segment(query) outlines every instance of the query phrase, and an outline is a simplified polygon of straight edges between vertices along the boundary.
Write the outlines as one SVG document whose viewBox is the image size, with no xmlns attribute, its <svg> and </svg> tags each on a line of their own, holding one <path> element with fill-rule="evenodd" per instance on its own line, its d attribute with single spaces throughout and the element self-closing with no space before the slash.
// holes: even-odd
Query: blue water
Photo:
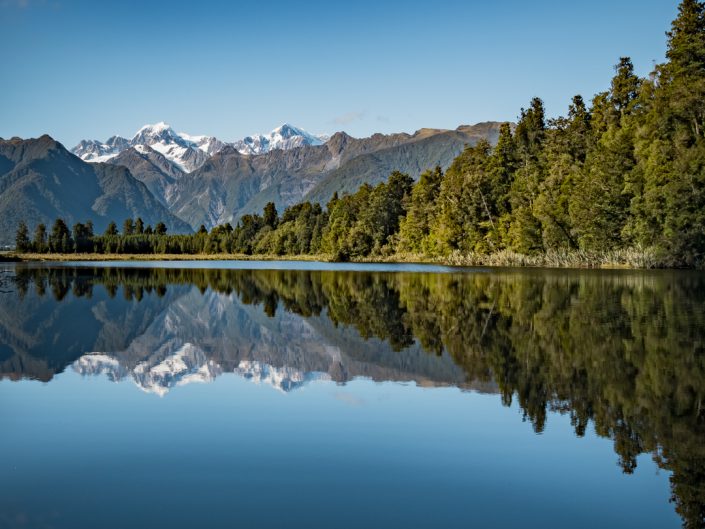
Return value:
<svg viewBox="0 0 705 529">
<path fill-rule="evenodd" d="M 702 306 L 700 277 L 656 274 L 527 274 L 488 272 L 477 275 L 424 267 L 336 268 L 299 263 L 306 270 L 280 271 L 281 263 L 245 263 L 204 276 L 182 270 L 216 263 L 178 263 L 180 276 L 145 269 L 115 277 L 94 262 L 77 276 L 75 267 L 13 268 L 14 286 L 0 301 L 0 527 L 62 528 L 191 527 L 382 527 L 669 528 L 686 522 L 670 502 L 672 469 L 697 461 L 701 418 L 684 419 L 690 409 L 684 400 L 679 411 L 649 405 L 650 400 L 668 402 L 670 390 L 633 389 L 626 381 L 640 380 L 652 360 L 638 365 L 629 355 L 657 358 L 673 316 L 652 311 L 664 294 L 685 287 L 692 299 L 669 314 Z M 692 322 L 682 321 L 680 349 L 668 361 L 688 363 L 692 399 L 701 393 L 700 350 L 693 343 L 703 332 L 698 315 Z M 659 346 L 606 350 L 581 338 L 583 329 L 605 343 L 600 330 L 617 335 L 616 344 L 661 334 Z M 620 423 L 641 440 L 630 474 L 619 464 L 624 442 L 616 443 Z M 586 352 L 594 357 L 564 381 L 558 380 L 570 367 L 546 364 L 550 361 L 578 365 Z M 660 438 L 671 459 L 655 462 L 651 438 Z M 616 307 L 624 308 L 631 338 L 615 322 Z M 643 367 L 625 376 L 612 372 L 616 362 Z M 588 410 L 587 428 L 577 436 L 574 418 Z M 654 429 L 665 423 L 681 435 L 672 441 Z M 640 399 L 640 416 L 631 417 L 630 399 Z M 636 314 L 648 304 L 653 325 Z M 442 335 L 442 350 L 434 352 L 428 342 Z M 622 405 L 618 423 L 603 416 Z M 478 364 L 484 357 L 492 367 L 485 378 Z M 516 356 L 520 361 L 500 376 L 500 368 Z M 549 307 L 559 307 L 566 319 L 550 317 Z M 549 396 L 544 420 L 541 410 L 539 394 Z M 651 363 L 656 377 L 672 368 Z M 416 305 L 432 301 L 433 312 Z M 463 325 L 451 324 L 454 314 Z"/>
</svg>

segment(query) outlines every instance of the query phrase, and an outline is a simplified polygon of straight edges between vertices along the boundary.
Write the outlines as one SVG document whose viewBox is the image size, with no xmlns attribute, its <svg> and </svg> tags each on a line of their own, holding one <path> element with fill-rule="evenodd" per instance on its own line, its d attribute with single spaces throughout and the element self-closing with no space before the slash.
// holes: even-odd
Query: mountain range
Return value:
<svg viewBox="0 0 705 529">
<path fill-rule="evenodd" d="M 145 184 L 133 177 L 129 170 L 122 166 L 102 163 L 87 164 L 64 148 L 60 143 L 45 135 L 37 139 L 23 140 L 16 138 L 9 140 L 0 140 L 0 244 L 11 244 L 20 220 L 32 227 L 43 222 L 49 229 L 56 218 L 63 218 L 69 225 L 91 219 L 97 231 L 104 231 L 110 221 L 141 216 L 145 223 L 153 225 L 160 221 L 164 221 L 172 232 L 191 232 L 189 225 L 176 217 L 151 193 Z"/>
<path fill-rule="evenodd" d="M 287 150 L 306 145 L 322 145 L 329 137 L 325 135 L 317 136 L 286 123 L 267 134 L 257 134 L 229 143 L 212 136 L 202 135 L 191 135 L 183 132 L 177 133 L 166 123 L 161 122 L 143 126 L 130 140 L 119 136 L 113 136 L 103 143 L 97 140 L 82 140 L 71 151 L 85 161 L 92 162 L 105 162 L 132 148 L 142 149 L 149 148 L 160 153 L 183 172 L 189 172 L 201 167 L 209 157 L 229 146 L 246 155 L 259 155 L 278 149 Z"/>
<path fill-rule="evenodd" d="M 166 122 L 142 127 L 130 140 L 114 135 L 106 141 L 83 140 L 70 151 L 47 135 L 37 139 L 0 139 L 0 244 L 12 244 L 18 223 L 24 220 L 31 229 L 40 222 L 50 225 L 57 216 L 71 223 L 92 219 L 97 231 L 102 231 L 109 221 L 141 216 L 145 223 L 165 222 L 171 233 L 182 233 L 197 229 L 202 224 L 209 228 L 227 222 L 234 224 L 243 214 L 260 212 L 267 202 L 273 201 L 280 212 L 303 199 L 326 204 L 334 193 L 354 192 L 362 183 L 376 184 L 386 179 L 393 170 L 400 170 L 416 178 L 425 170 L 439 165 L 445 169 L 464 148 L 484 138 L 496 143 L 501 122 L 488 122 L 454 129 L 421 129 L 415 133 L 375 134 L 366 138 L 354 138 L 342 131 L 329 136 L 316 136 L 287 123 L 269 133 L 250 136 L 234 142 L 225 142 L 213 136 L 198 136 L 175 132 Z"/>
</svg>

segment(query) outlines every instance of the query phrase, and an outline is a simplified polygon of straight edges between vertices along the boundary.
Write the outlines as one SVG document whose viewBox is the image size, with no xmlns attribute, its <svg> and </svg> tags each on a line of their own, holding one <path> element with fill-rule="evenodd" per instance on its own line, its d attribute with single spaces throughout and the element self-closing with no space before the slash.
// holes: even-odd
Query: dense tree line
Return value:
<svg viewBox="0 0 705 529">
<path fill-rule="evenodd" d="M 439 168 L 423 173 L 415 184 L 408 175 L 395 172 L 379 186 L 362 185 L 356 193 L 332 198 L 325 210 L 320 205 L 307 202 L 288 207 L 280 217 L 273 203 L 267 205 L 262 214 L 244 215 L 235 227 L 226 224 L 188 236 L 167 235 L 163 225 L 145 228 L 140 219 L 125 221 L 121 234 L 114 224 L 101 236 L 93 236 L 91 223 L 75 225 L 72 231 L 59 219 L 48 235 L 43 224 L 36 227 L 32 240 L 24 223 L 17 232 L 17 249 L 39 252 L 162 253 L 327 254 L 338 260 L 405 253 L 442 258 L 455 254 L 492 254 L 503 250 L 531 256 L 549 252 L 608 252 L 620 249 L 649 250 L 663 266 L 702 266 L 705 262 L 705 8 L 702 1 L 683 0 L 668 36 L 667 62 L 657 66 L 647 80 L 636 76 L 630 58 L 620 58 L 608 90 L 594 96 L 589 106 L 580 95 L 573 97 L 566 116 L 547 120 L 542 99 L 534 98 L 527 109 L 522 109 L 516 126 L 503 125 L 495 148 L 485 141 L 465 149 L 444 174 Z"/>
</svg>

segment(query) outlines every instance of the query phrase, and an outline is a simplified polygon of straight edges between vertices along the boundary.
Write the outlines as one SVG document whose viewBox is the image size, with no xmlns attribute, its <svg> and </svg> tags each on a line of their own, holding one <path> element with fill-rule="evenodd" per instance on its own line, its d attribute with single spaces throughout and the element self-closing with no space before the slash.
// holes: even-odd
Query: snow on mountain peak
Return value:
<svg viewBox="0 0 705 529">
<path fill-rule="evenodd" d="M 155 124 L 143 126 L 135 135 L 131 141 L 132 145 L 143 144 L 149 145 L 160 142 L 167 143 L 185 143 L 185 140 L 178 136 L 169 125 L 164 122 L 160 122 Z"/>
<path fill-rule="evenodd" d="M 264 154 L 275 149 L 287 150 L 307 145 L 321 145 L 327 141 L 328 136 L 322 135 L 316 136 L 298 127 L 285 123 L 266 134 L 256 134 L 231 143 L 224 142 L 214 136 L 202 135 L 192 135 L 182 132 L 176 133 L 168 123 L 162 121 L 142 126 L 130 140 L 117 136 L 112 137 L 104 143 L 96 140 L 83 140 L 71 151 L 85 161 L 92 162 L 105 162 L 131 147 L 142 146 L 141 153 L 146 146 L 160 153 L 185 172 L 190 172 L 200 167 L 209 158 L 227 146 L 232 146 L 242 154 L 251 155 Z"/>
<path fill-rule="evenodd" d="M 308 136 L 309 134 L 301 129 L 293 126 L 287 123 L 285 123 L 272 131 L 272 135 L 281 135 L 282 137 L 289 138 L 293 136 Z"/>
<path fill-rule="evenodd" d="M 134 136 L 137 136 L 144 132 L 158 134 L 168 131 L 173 133 L 173 130 L 170 125 L 163 121 L 153 124 L 147 124 L 140 128 Z"/>
<path fill-rule="evenodd" d="M 268 134 L 255 134 L 233 143 L 233 145 L 241 154 L 254 155 L 263 154 L 275 149 L 288 150 L 306 145 L 320 145 L 324 143 L 320 138 L 309 133 L 297 127 L 285 123 Z"/>
</svg>

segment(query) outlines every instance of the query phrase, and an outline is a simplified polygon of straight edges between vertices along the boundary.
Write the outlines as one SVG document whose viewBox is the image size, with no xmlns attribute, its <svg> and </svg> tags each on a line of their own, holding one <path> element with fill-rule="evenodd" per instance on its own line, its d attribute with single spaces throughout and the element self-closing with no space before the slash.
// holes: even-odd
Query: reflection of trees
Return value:
<svg viewBox="0 0 705 529">
<path fill-rule="evenodd" d="M 138 300 L 151 293 L 163 296 L 171 284 L 183 284 L 238 295 L 243 302 L 260 306 L 270 316 L 280 309 L 306 316 L 325 314 L 336 324 L 354 326 L 362 336 L 385 339 L 398 351 L 417 341 L 432 355 L 447 351 L 471 380 L 496 381 L 506 405 L 516 399 L 537 432 L 544 429 L 548 410 L 569 414 L 576 434 L 583 435 L 591 421 L 598 434 L 612 439 L 623 471 L 634 472 L 637 455 L 650 452 L 661 467 L 671 471 L 672 498 L 687 527 L 705 527 L 705 277 L 692 273 L 551 272 L 531 271 L 466 274 L 379 274 L 340 272 L 103 268 L 58 268 L 54 269 L 17 269 L 16 285 L 21 295 L 33 286 L 39 294 L 50 292 L 58 301 L 70 293 L 77 297 L 90 296 L 95 284 L 103 285 L 113 297 L 120 289 L 124 298 Z"/>
</svg>

